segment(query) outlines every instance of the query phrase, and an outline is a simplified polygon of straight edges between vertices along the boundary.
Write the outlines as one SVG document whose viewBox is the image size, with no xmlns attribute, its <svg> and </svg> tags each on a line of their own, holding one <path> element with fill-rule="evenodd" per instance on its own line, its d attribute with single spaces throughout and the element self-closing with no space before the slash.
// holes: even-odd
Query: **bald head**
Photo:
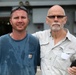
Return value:
<svg viewBox="0 0 76 75">
<path fill-rule="evenodd" d="M 48 11 L 47 16 L 50 15 L 60 14 L 61 15 L 65 15 L 65 12 L 63 8 L 59 5 L 55 5 L 51 7 Z"/>
</svg>

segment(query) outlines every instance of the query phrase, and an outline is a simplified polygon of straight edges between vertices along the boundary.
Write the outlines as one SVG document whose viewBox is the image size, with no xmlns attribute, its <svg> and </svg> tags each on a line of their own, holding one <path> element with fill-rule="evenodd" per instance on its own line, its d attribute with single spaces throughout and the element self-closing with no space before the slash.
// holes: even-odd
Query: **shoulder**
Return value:
<svg viewBox="0 0 76 75">
<path fill-rule="evenodd" d="M 0 40 L 6 40 L 8 36 L 8 34 L 7 34 L 0 36 Z"/>
<path fill-rule="evenodd" d="M 0 45 L 8 47 L 6 46 L 9 44 L 7 44 L 9 40 L 8 35 L 9 34 L 4 34 L 6 35 L 2 35 L 0 38 L 0 43 L 1 41 Z"/>
<path fill-rule="evenodd" d="M 40 45 L 39 40 L 39 39 L 30 34 L 28 34 L 29 42 L 29 43 L 31 47 L 29 48 L 34 47 L 36 48 L 37 46 L 39 48 Z"/>
<path fill-rule="evenodd" d="M 76 42 L 76 37 L 72 34 L 70 33 L 68 29 L 67 28 L 67 33 L 66 37 L 72 42 Z"/>
<path fill-rule="evenodd" d="M 38 40 L 36 37 L 30 34 L 28 34 L 29 40 L 32 42 L 37 42 Z"/>
<path fill-rule="evenodd" d="M 71 41 L 76 43 L 76 37 L 74 35 L 70 34 Z"/>
</svg>

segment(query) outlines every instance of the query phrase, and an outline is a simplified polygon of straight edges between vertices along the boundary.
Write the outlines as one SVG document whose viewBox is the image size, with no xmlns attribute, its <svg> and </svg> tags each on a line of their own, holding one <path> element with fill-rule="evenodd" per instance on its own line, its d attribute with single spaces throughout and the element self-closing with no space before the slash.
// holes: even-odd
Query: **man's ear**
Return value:
<svg viewBox="0 0 76 75">
<path fill-rule="evenodd" d="M 11 18 L 9 19 L 10 25 L 12 25 Z"/>
<path fill-rule="evenodd" d="M 30 23 L 30 19 L 28 17 L 28 26 Z"/>
<path fill-rule="evenodd" d="M 64 19 L 64 24 L 66 24 L 67 20 L 67 15 Z"/>
<path fill-rule="evenodd" d="M 46 24 L 48 24 L 48 18 L 46 16 Z"/>
</svg>

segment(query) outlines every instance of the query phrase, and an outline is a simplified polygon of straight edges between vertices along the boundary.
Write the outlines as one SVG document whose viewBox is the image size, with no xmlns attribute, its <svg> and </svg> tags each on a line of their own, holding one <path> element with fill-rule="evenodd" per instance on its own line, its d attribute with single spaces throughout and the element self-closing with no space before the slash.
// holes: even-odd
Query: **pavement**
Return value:
<svg viewBox="0 0 76 75">
<path fill-rule="evenodd" d="M 37 71 L 36 75 L 41 75 L 41 71 L 39 66 L 37 67 Z"/>
</svg>

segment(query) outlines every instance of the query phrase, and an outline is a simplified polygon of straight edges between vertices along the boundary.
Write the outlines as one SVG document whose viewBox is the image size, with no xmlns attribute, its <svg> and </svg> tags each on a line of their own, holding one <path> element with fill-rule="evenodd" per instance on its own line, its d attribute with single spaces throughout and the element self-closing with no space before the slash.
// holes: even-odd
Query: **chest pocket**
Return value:
<svg viewBox="0 0 76 75">
<path fill-rule="evenodd" d="M 26 56 L 27 61 L 24 62 L 27 62 L 28 66 L 33 66 L 34 64 L 35 53 L 33 52 L 28 52 Z"/>
<path fill-rule="evenodd" d="M 46 53 L 47 55 L 50 50 L 49 43 L 48 41 L 45 41 L 40 43 L 41 51 L 40 56 L 41 58 L 45 58 L 46 57 Z"/>
<path fill-rule="evenodd" d="M 56 56 L 55 61 L 52 63 L 54 63 L 54 67 L 58 69 L 66 70 L 66 68 L 68 68 L 71 64 L 71 59 L 73 59 L 73 54 L 74 56 L 75 50 L 72 48 L 65 48 L 61 54 L 59 55 L 61 56 L 57 55 Z M 64 65 L 64 63 L 65 63 L 65 64 Z"/>
</svg>

